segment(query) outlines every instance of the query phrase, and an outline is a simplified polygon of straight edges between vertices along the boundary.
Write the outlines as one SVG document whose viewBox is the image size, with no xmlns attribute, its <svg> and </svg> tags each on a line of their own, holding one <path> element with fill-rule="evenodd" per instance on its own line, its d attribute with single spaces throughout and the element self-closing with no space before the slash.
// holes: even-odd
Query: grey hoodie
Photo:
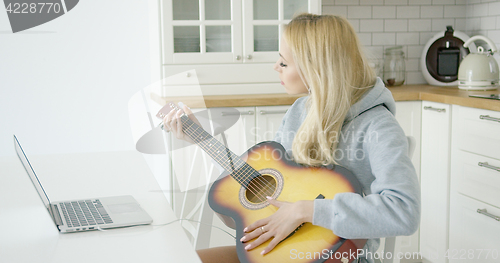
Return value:
<svg viewBox="0 0 500 263">
<path fill-rule="evenodd" d="M 354 173 L 361 183 L 365 196 L 352 193 L 342 193 L 336 194 L 333 200 L 320 199 L 314 200 L 313 224 L 330 229 L 338 236 L 348 239 L 369 239 L 364 249 L 368 252 L 374 253 L 379 245 L 379 238 L 403 235 L 410 235 L 418 229 L 420 218 L 420 192 L 418 179 L 415 170 L 407 153 L 408 149 L 407 139 L 402 129 L 395 118 L 395 102 L 390 92 L 378 77 L 376 84 L 355 104 L 349 110 L 342 128 L 340 140 L 335 155 L 337 162 L 342 166 Z M 275 140 L 283 145 L 290 154 L 294 137 L 306 116 L 306 96 L 297 100 L 287 112 L 276 135 Z M 373 257 L 367 256 L 360 262 L 373 262 Z"/>
</svg>

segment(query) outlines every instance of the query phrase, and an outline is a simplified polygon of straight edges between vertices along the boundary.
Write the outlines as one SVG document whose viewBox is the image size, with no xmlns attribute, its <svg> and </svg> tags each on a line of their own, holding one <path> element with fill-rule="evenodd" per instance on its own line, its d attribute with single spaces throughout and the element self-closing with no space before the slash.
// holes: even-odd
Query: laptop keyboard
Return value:
<svg viewBox="0 0 500 263">
<path fill-rule="evenodd" d="M 108 224 L 114 223 L 101 203 L 98 199 L 95 200 L 86 200 L 60 203 L 61 210 L 69 227 L 81 227 Z"/>
</svg>

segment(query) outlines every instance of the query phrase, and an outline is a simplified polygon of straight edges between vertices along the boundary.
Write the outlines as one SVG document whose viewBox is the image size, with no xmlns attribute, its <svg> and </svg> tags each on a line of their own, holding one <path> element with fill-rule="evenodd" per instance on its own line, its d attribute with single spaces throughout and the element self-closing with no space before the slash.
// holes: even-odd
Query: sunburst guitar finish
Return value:
<svg viewBox="0 0 500 263">
<path fill-rule="evenodd" d="M 289 160 L 283 147 L 275 142 L 263 142 L 251 148 L 240 158 L 260 174 L 252 174 L 250 180 L 242 180 L 242 175 L 224 174 L 214 183 L 209 192 L 209 204 L 214 211 L 224 216 L 223 221 L 227 222 L 229 217 L 233 220 L 237 234 L 237 251 L 241 262 L 345 262 L 351 262 L 353 253 L 364 246 L 365 240 L 348 240 L 338 237 L 329 229 L 307 223 L 300 227 L 294 233 L 279 244 L 269 253 L 263 256 L 259 253 L 268 245 L 268 241 L 250 251 L 243 249 L 248 244 L 239 242 L 243 234 L 243 229 L 257 220 L 271 216 L 278 208 L 271 205 L 266 201 L 266 196 L 270 196 L 280 201 L 295 202 L 301 200 L 313 200 L 317 198 L 333 199 L 336 193 L 351 192 L 360 192 L 360 188 L 356 178 L 345 168 L 336 165 L 333 169 L 325 167 L 306 168 Z M 348 260 L 342 261 L 342 256 Z"/>
<path fill-rule="evenodd" d="M 348 170 L 340 166 L 318 167 L 305 167 L 290 160 L 283 146 L 276 142 L 263 142 L 254 146 L 241 156 L 237 156 L 186 116 L 182 115 L 183 132 L 195 142 L 227 171 L 212 185 L 208 195 L 210 206 L 228 226 L 235 228 L 237 233 L 236 246 L 240 262 L 263 263 L 292 262 L 302 263 L 307 262 L 333 262 L 346 263 L 354 261 L 357 256 L 357 249 L 362 249 L 367 240 L 346 240 L 335 235 L 331 230 L 308 223 L 303 224 L 281 242 L 270 252 L 265 255 L 260 254 L 270 241 L 264 243 L 250 251 L 243 249 L 247 245 L 239 241 L 244 235 L 243 229 L 258 220 L 271 216 L 278 208 L 268 204 L 266 197 L 270 196 L 279 201 L 294 202 L 301 200 L 328 199 L 333 199 L 337 193 L 351 192 L 362 194 L 360 185 L 356 177 Z M 179 110 L 175 104 L 169 103 L 158 112 L 157 117 L 162 118 L 172 109 Z"/>
</svg>

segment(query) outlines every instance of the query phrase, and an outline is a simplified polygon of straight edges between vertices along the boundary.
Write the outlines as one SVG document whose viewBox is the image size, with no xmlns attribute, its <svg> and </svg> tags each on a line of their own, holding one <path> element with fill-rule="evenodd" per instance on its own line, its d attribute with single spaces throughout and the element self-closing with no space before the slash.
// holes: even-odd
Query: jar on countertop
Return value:
<svg viewBox="0 0 500 263">
<path fill-rule="evenodd" d="M 394 47 L 390 47 L 385 49 L 385 55 L 383 67 L 383 80 L 386 86 L 395 86 L 402 85 L 405 80 L 405 66 L 404 53 L 401 46 L 396 46 Z"/>
</svg>

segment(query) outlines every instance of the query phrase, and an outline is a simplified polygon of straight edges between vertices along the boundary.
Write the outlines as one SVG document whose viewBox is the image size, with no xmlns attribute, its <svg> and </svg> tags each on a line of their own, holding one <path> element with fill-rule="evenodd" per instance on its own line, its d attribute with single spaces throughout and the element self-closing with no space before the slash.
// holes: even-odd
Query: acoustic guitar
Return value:
<svg viewBox="0 0 500 263">
<path fill-rule="evenodd" d="M 266 197 L 269 196 L 280 201 L 295 202 L 300 200 L 333 199 L 336 193 L 351 192 L 362 194 L 361 187 L 356 177 L 348 170 L 338 165 L 325 167 L 306 167 L 292 161 L 281 144 L 270 141 L 260 143 L 252 147 L 240 157 L 235 154 L 184 114 L 180 118 L 182 125 L 183 132 L 201 148 L 226 171 L 214 182 L 208 194 L 209 205 L 219 216 L 227 226 L 236 229 L 237 240 L 236 244 L 239 260 L 243 262 L 261 262 L 265 263 L 288 262 L 334 262 L 345 263 L 354 261 L 357 256 L 357 250 L 362 249 L 367 240 L 349 240 L 338 237 L 331 230 L 308 223 L 304 223 L 282 241 L 271 251 L 265 255 L 260 254 L 270 241 L 264 243 L 250 251 L 244 249 L 245 244 L 239 241 L 244 234 L 243 229 L 257 220 L 271 216 L 278 208 L 269 204 Z M 157 117 L 162 118 L 171 110 L 180 110 L 174 103 L 169 103 L 158 112 Z"/>
</svg>

